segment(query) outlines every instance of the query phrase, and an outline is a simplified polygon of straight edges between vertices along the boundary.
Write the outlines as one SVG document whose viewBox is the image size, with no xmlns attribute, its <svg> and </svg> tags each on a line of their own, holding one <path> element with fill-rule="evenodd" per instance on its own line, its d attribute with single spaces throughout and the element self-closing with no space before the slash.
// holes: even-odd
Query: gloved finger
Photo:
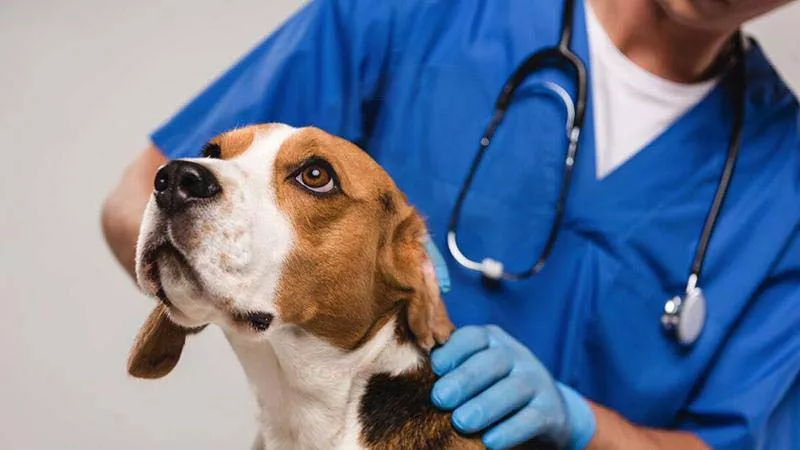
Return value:
<svg viewBox="0 0 800 450">
<path fill-rule="evenodd" d="M 486 349 L 472 356 L 459 366 L 435 382 L 431 395 L 434 405 L 447 410 L 456 408 L 482 391 L 489 386 L 506 377 L 513 367 L 513 362 L 508 352 L 501 349 Z"/>
<path fill-rule="evenodd" d="M 562 442 L 568 438 L 567 433 L 567 427 L 565 422 L 567 418 L 567 413 L 562 395 L 557 387 L 553 389 L 544 389 L 536 393 L 534 399 L 528 404 L 527 408 L 535 410 L 548 419 L 542 426 L 539 432 L 540 436 L 546 436 L 550 439 L 557 442 Z"/>
<path fill-rule="evenodd" d="M 499 346 L 504 346 L 513 354 L 526 361 L 524 367 L 530 374 L 530 379 L 533 384 L 537 385 L 551 378 L 549 371 L 547 369 L 530 350 L 500 327 L 493 325 L 487 325 L 486 330 L 490 343 L 490 347 Z"/>
<path fill-rule="evenodd" d="M 476 353 L 489 347 L 489 342 L 485 327 L 479 326 L 466 326 L 456 330 L 445 344 L 432 352 L 431 359 L 432 369 L 437 375 L 442 376 L 461 364 L 471 356 Z"/>
<path fill-rule="evenodd" d="M 454 426 L 463 433 L 473 433 L 483 430 L 520 409 L 530 402 L 535 393 L 534 386 L 522 376 L 512 375 L 501 380 L 470 400 L 454 411 L 452 418 Z"/>
<path fill-rule="evenodd" d="M 509 347 L 515 351 L 523 352 L 527 354 L 530 353 L 530 350 L 500 327 L 495 325 L 487 325 L 485 328 L 489 338 L 490 342 L 495 341 L 501 344 Z"/>
<path fill-rule="evenodd" d="M 533 408 L 525 407 L 512 416 L 508 419 L 498 424 L 483 435 L 482 442 L 490 449 L 506 449 L 520 444 L 540 435 L 547 421 L 546 416 L 539 411 Z"/>
</svg>

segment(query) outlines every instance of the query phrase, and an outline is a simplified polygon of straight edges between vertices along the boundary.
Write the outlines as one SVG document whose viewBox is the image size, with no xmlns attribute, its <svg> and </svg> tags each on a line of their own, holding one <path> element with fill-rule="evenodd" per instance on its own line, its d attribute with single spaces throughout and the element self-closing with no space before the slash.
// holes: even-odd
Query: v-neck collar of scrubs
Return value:
<svg viewBox="0 0 800 450">
<path fill-rule="evenodd" d="M 565 225 L 579 223 L 583 220 L 594 221 L 610 214 L 619 215 L 621 209 L 632 208 L 643 211 L 657 209 L 659 203 L 669 200 L 679 189 L 692 187 L 685 182 L 704 181 L 707 176 L 716 179 L 720 173 L 728 145 L 703 146 L 703 142 L 727 142 L 731 129 L 729 80 L 725 78 L 702 100 L 643 148 L 605 177 L 597 179 L 596 171 L 594 104 L 591 79 L 592 75 L 591 65 L 588 69 L 586 113 L 569 201 L 572 205 L 581 205 L 580 209 L 567 207 Z M 590 58 L 586 18 L 586 7 L 583 1 L 577 1 L 572 49 L 584 61 L 588 62 Z M 697 173 L 706 174 L 698 180 Z"/>
</svg>

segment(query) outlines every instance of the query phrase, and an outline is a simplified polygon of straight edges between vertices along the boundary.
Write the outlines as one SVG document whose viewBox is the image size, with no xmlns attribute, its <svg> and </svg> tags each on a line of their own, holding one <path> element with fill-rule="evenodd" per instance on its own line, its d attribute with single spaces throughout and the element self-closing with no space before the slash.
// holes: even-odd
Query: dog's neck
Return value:
<svg viewBox="0 0 800 450">
<path fill-rule="evenodd" d="M 366 385 L 372 375 L 379 373 L 399 374 L 419 367 L 423 360 L 423 354 L 413 343 L 399 341 L 395 333 L 397 318 L 393 318 L 380 328 L 376 334 L 357 350 L 347 352 L 296 328 L 276 329 L 268 341 L 246 340 L 232 333 L 228 333 L 228 338 L 242 365 L 253 389 L 261 412 L 260 427 L 265 448 L 331 449 L 352 446 L 358 441 L 359 404 Z"/>
</svg>

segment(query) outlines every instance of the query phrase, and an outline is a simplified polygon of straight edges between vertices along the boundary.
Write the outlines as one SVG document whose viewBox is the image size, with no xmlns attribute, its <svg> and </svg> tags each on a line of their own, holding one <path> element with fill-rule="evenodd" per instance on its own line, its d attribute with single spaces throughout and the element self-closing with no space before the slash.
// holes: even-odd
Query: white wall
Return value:
<svg viewBox="0 0 800 450">
<path fill-rule="evenodd" d="M 208 331 L 193 339 L 175 373 L 161 382 L 139 382 L 126 377 L 125 362 L 129 345 L 152 303 L 139 295 L 104 247 L 99 230 L 98 207 L 124 167 L 146 143 L 146 133 L 299 6 L 301 0 L 135 0 L 0 0 L 0 207 L 0 390 L 0 450 L 65 448 L 84 449 L 247 449 L 254 431 L 252 404 L 244 377 L 220 333 Z M 796 3 L 751 26 L 796 90 L 800 87 L 800 3 Z"/>
</svg>

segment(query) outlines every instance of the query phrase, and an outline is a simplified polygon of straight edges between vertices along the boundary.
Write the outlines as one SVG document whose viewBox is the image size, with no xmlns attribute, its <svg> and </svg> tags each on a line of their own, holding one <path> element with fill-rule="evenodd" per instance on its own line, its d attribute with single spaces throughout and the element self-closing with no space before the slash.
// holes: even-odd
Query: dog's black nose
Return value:
<svg viewBox="0 0 800 450">
<path fill-rule="evenodd" d="M 169 163 L 162 167 L 156 174 L 154 185 L 156 202 L 160 209 L 168 213 L 173 213 L 181 210 L 193 201 L 200 199 L 207 199 L 213 197 L 222 191 L 216 178 L 211 171 L 199 164 L 188 161 L 177 160 Z"/>
</svg>

